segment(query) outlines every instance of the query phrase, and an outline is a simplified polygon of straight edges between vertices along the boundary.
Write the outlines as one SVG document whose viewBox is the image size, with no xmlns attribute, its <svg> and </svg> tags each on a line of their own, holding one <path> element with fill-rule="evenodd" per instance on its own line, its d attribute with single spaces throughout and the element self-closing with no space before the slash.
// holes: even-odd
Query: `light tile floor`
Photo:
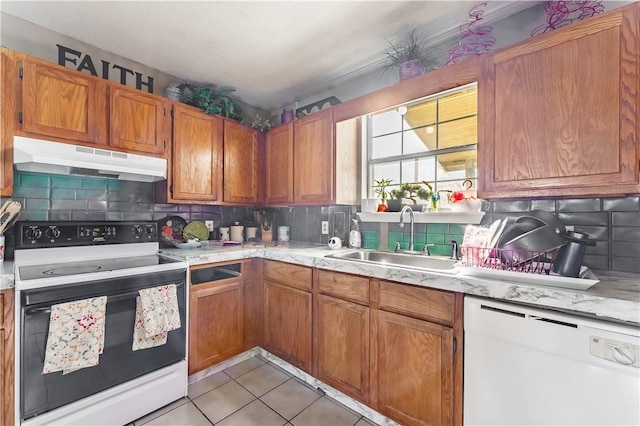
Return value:
<svg viewBox="0 0 640 426">
<path fill-rule="evenodd" d="M 188 396 L 135 421 L 133 426 L 148 425 L 200 425 L 249 426 L 253 425 L 276 426 L 288 425 L 301 426 L 312 425 L 343 426 L 367 426 L 375 424 L 328 397 L 261 357 L 256 356 L 189 385 Z"/>
</svg>

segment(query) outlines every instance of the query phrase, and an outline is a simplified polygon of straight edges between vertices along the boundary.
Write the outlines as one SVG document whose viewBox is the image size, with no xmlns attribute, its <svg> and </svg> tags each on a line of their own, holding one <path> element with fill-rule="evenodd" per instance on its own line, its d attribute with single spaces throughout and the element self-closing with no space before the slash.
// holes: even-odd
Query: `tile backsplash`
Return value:
<svg viewBox="0 0 640 426">
<path fill-rule="evenodd" d="M 19 220 L 99 220 L 158 220 L 171 215 L 178 215 L 188 220 L 213 220 L 216 227 L 229 225 L 235 221 L 247 222 L 253 219 L 254 207 L 240 207 L 154 203 L 154 184 L 100 178 L 54 175 L 36 173 L 14 172 L 14 199 L 21 202 L 24 207 Z M 533 210 L 546 210 L 554 213 L 567 225 L 574 226 L 576 231 L 586 233 L 597 242 L 595 247 L 587 247 L 584 263 L 594 269 L 640 272 L 640 195 L 620 198 L 561 199 L 541 199 L 485 202 L 483 223 L 487 224 L 507 216 L 519 216 Z M 291 241 L 327 244 L 329 236 L 321 234 L 321 221 L 330 221 L 330 229 L 337 233 L 341 225 L 333 222 L 336 218 L 350 218 L 358 210 L 359 206 L 309 206 L 271 208 L 274 219 L 274 239 L 277 239 L 277 226 L 289 226 Z M 429 248 L 432 254 L 451 255 L 451 239 L 461 243 L 465 225 L 457 224 L 415 224 L 414 238 L 416 250 L 422 250 L 425 244 L 434 244 Z M 401 229 L 398 224 L 360 223 L 364 248 L 392 250 L 397 240 L 403 248 L 408 248 L 409 240 L 408 225 Z M 350 223 L 343 225 L 342 233 L 350 230 Z"/>
</svg>

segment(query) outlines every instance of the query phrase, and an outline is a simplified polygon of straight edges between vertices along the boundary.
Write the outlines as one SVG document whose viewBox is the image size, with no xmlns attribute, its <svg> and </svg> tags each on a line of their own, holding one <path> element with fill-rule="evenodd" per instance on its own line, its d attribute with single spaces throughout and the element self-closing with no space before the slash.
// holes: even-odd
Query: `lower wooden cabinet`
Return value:
<svg viewBox="0 0 640 426">
<path fill-rule="evenodd" d="M 462 294 L 379 280 L 269 260 L 246 259 L 241 261 L 193 266 L 191 270 L 190 311 L 189 375 L 202 370 L 257 345 L 340 391 L 404 425 L 462 425 Z"/>
<path fill-rule="evenodd" d="M 369 403 L 370 357 L 370 350 L 369 337 L 370 332 L 369 307 L 321 294 L 316 298 L 315 349 L 315 354 L 317 366 L 317 376 L 322 381 L 355 399 L 365 403 Z"/>
<path fill-rule="evenodd" d="M 14 424 L 14 289 L 0 291 L 0 382 L 2 385 L 2 390 L 0 393 L 0 425 L 9 425 Z"/>
<path fill-rule="evenodd" d="M 449 327 L 384 311 L 374 312 L 376 327 L 376 349 L 377 408 L 379 412 L 405 425 L 440 425 L 453 424 L 453 330 Z"/>
<path fill-rule="evenodd" d="M 463 336 L 462 323 L 463 301 L 462 294 L 384 281 L 373 281 L 372 305 L 378 309 L 372 309 L 372 362 L 376 393 L 375 408 L 383 414 L 404 425 L 462 425 L 462 386 Z"/>
<path fill-rule="evenodd" d="M 312 293 L 271 281 L 265 280 L 264 287 L 264 304 L 265 348 L 269 351 L 295 366 L 310 373 L 312 357 Z"/>
<path fill-rule="evenodd" d="M 229 358 L 245 350 L 244 329 L 245 325 L 244 308 L 244 279 L 241 271 L 238 278 L 227 278 L 217 279 L 224 276 L 225 269 L 230 269 L 229 265 L 205 265 L 192 268 L 192 282 L 190 287 L 189 338 L 189 349 L 188 364 L 189 375 L 197 372 Z M 193 278 L 198 275 L 211 277 L 209 281 L 196 282 Z M 239 263 L 234 265 L 243 265 Z"/>
</svg>

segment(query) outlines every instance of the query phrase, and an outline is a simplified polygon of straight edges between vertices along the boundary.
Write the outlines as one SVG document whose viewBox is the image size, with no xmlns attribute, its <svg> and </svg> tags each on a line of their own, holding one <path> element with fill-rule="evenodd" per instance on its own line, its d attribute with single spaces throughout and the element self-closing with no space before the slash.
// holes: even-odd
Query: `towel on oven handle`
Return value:
<svg viewBox="0 0 640 426">
<path fill-rule="evenodd" d="M 136 311 L 132 351 L 159 346 L 166 343 L 168 331 L 174 330 L 181 327 L 176 287 L 175 283 L 162 286 L 146 289 L 139 290 L 139 295 L 136 300 Z"/>
<path fill-rule="evenodd" d="M 64 375 L 80 369 L 99 365 L 99 355 L 103 352 L 104 342 L 105 319 L 107 296 L 80 300 L 54 305 L 51 309 L 49 328 L 45 353 L 45 360 L 43 368 L 43 374 L 62 371 Z"/>
</svg>

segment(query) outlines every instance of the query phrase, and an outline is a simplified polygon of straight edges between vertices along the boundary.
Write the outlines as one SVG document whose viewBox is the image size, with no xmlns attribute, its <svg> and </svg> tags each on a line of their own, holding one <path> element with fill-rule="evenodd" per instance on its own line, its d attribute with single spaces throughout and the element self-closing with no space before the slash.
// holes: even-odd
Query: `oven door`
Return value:
<svg viewBox="0 0 640 426">
<path fill-rule="evenodd" d="M 20 383 L 19 390 L 21 421 L 50 411 L 143 375 L 184 360 L 186 353 L 186 270 L 152 273 L 120 278 L 20 291 Z M 107 295 L 104 347 L 97 366 L 81 369 L 64 375 L 60 372 L 42 374 L 44 363 L 51 308 L 54 304 Z M 176 284 L 181 327 L 168 333 L 167 343 L 161 346 L 136 351 L 132 350 L 133 334 L 138 290 L 167 284 Z"/>
</svg>

